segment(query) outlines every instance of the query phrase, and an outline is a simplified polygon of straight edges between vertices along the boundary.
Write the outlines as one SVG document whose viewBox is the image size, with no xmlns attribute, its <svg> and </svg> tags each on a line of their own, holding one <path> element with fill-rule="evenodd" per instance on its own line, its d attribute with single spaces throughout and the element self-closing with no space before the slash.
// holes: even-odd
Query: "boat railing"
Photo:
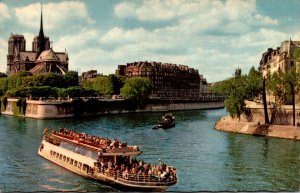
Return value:
<svg viewBox="0 0 300 193">
<path fill-rule="evenodd" d="M 159 186 L 167 186 L 176 183 L 176 177 L 173 177 L 173 179 L 169 178 L 171 177 L 165 178 L 164 178 L 149 174 L 134 174 L 124 173 L 124 176 L 122 172 L 115 172 L 114 176 L 117 176 L 117 179 L 125 183 L 134 184 L 145 184 Z"/>
<path fill-rule="evenodd" d="M 170 185 L 175 184 L 177 180 L 176 176 L 171 176 L 164 178 L 165 177 L 160 177 L 150 174 L 133 174 L 116 171 L 106 171 L 108 170 L 104 171 L 101 173 L 109 177 L 113 177 L 116 180 L 118 180 L 124 183 L 130 184 L 141 185 L 149 185 L 162 186 L 166 186 Z"/>
</svg>

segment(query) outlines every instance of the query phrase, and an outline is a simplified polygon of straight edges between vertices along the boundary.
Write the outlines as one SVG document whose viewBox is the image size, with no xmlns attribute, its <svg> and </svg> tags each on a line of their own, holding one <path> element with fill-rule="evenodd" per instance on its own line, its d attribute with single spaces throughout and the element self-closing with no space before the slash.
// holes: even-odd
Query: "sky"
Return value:
<svg viewBox="0 0 300 193">
<path fill-rule="evenodd" d="M 69 55 L 69 70 L 74 70 L 80 73 L 93 69 L 106 75 L 114 73 L 118 65 L 139 61 L 152 61 L 186 65 L 196 69 L 210 82 L 220 81 L 232 76 L 236 68 L 241 68 L 243 74 L 247 73 L 252 66 L 258 68 L 261 55 L 269 48 L 275 48 L 280 46 L 282 42 L 290 39 L 295 40 L 300 40 L 300 0 L 171 0 L 133 0 L 129 1 L 111 0 L 71 0 L 67 1 L 55 0 L 44 1 L 30 0 L 0 0 L 0 72 L 6 72 L 7 58 L 7 42 L 11 33 L 24 35 L 26 40 L 26 50 L 31 51 L 33 37 L 38 35 L 40 22 L 41 4 L 43 5 L 44 34 L 49 37 L 54 51 L 59 52 L 67 51 Z"/>
</svg>

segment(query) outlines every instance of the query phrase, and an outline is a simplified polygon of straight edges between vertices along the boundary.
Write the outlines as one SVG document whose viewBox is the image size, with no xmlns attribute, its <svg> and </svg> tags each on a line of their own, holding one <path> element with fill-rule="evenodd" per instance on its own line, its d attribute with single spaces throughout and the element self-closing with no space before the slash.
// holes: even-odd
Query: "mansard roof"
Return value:
<svg viewBox="0 0 300 193">
<path fill-rule="evenodd" d="M 53 50 L 51 47 L 49 50 L 46 50 L 41 53 L 37 59 L 37 62 L 48 61 L 60 61 L 60 59 Z"/>
</svg>

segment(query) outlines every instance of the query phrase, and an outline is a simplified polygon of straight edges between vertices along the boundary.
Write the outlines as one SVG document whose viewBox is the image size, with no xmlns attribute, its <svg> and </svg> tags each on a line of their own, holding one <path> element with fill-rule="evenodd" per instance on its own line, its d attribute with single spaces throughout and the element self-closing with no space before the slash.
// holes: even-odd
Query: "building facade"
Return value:
<svg viewBox="0 0 300 193">
<path fill-rule="evenodd" d="M 288 73 L 290 69 L 294 68 L 295 66 L 296 70 L 300 70 L 300 41 L 296 41 L 288 40 L 290 41 L 285 41 L 281 43 L 281 46 L 276 48 L 277 49 L 268 48 L 268 50 L 262 54 L 262 57 L 260 62 L 259 69 L 263 76 L 266 77 L 269 75 L 280 71 L 284 73 Z M 267 92 L 267 100 L 271 102 L 276 102 L 276 98 L 271 92 Z M 300 99 L 299 95 L 295 96 L 296 103 L 300 103 Z M 287 103 L 291 103 L 290 99 L 289 101 L 288 99 Z"/>
<path fill-rule="evenodd" d="M 262 56 L 259 66 L 260 64 L 259 69 L 263 76 L 267 76 L 269 74 L 280 71 L 285 72 L 294 67 L 295 67 L 300 70 L 300 59 L 299 55 L 295 54 L 300 52 L 300 41 L 296 41 L 288 40 L 290 41 L 285 41 L 281 43 L 281 46 L 276 48 L 277 49 L 268 48 L 268 50 L 262 54 Z"/>
<path fill-rule="evenodd" d="M 208 92 L 207 82 L 205 78 L 201 75 L 199 75 L 198 71 L 185 65 L 179 65 L 167 63 L 155 62 L 141 61 L 139 62 L 128 63 L 125 65 L 119 65 L 117 70 L 115 74 L 124 76 L 128 78 L 133 77 L 145 77 L 150 79 L 153 87 L 152 92 L 150 96 L 152 98 L 183 100 L 199 99 L 201 96 L 201 94 Z"/>
<path fill-rule="evenodd" d="M 43 26 L 43 22 L 42 11 L 41 15 L 39 35 L 35 37 L 32 43 L 32 51 L 26 50 L 26 41 L 24 35 L 15 34 L 11 34 L 8 40 L 7 68 L 7 75 L 12 75 L 20 71 L 29 71 L 34 74 L 36 73 L 55 72 L 65 74 L 68 70 L 68 62 L 69 60 L 68 55 L 65 50 L 65 52 L 54 52 L 50 46 L 50 42 L 49 37 L 44 35 Z"/>
<path fill-rule="evenodd" d="M 80 77 L 80 81 L 87 80 L 95 78 L 100 75 L 99 73 L 98 75 L 97 70 L 90 70 L 86 72 L 83 72 Z"/>
</svg>

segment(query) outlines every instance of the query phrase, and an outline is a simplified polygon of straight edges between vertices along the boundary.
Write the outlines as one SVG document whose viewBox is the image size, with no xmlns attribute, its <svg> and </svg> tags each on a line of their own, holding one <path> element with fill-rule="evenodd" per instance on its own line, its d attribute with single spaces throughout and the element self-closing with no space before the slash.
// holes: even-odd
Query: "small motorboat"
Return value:
<svg viewBox="0 0 300 193">
<path fill-rule="evenodd" d="M 176 116 L 174 116 L 170 113 L 165 114 L 163 117 L 162 115 L 162 120 L 154 127 L 153 128 L 153 129 L 157 129 L 161 128 L 166 129 L 170 128 L 175 127 L 175 121 L 176 123 L 175 117 Z"/>
</svg>

